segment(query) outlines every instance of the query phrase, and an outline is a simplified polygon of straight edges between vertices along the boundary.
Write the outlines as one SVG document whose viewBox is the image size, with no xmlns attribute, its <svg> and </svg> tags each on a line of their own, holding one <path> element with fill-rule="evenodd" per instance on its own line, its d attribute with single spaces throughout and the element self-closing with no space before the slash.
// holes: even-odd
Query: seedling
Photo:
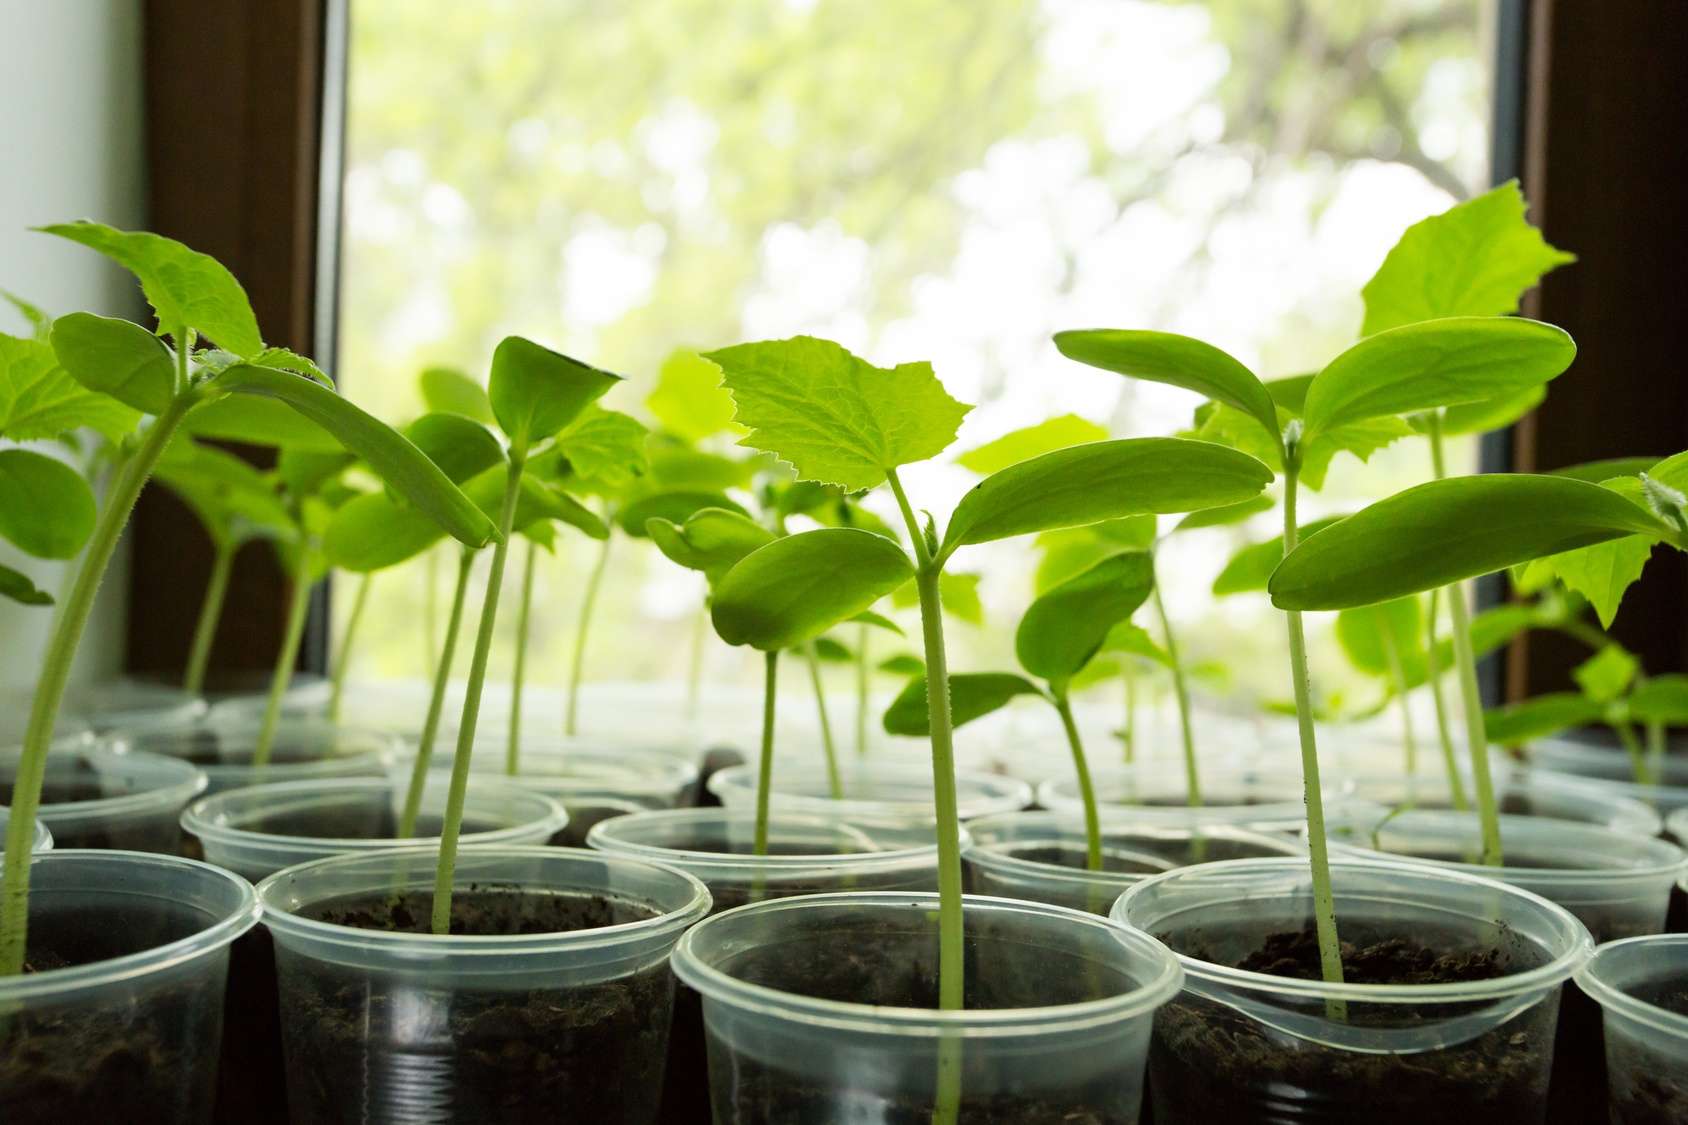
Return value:
<svg viewBox="0 0 1688 1125">
<path fill-rule="evenodd" d="M 320 442 L 324 432 L 362 459 L 410 502 L 464 542 L 480 544 L 495 536 L 496 529 L 425 455 L 397 433 L 338 396 L 310 362 L 282 349 L 265 348 L 245 294 L 231 274 L 213 259 L 160 236 L 84 222 L 42 228 L 107 255 L 135 274 L 171 346 L 138 324 L 77 312 L 54 321 L 50 343 L 60 366 L 86 390 L 152 419 L 112 484 L 44 655 L 13 792 L 0 895 L 0 976 L 21 972 L 26 944 L 30 848 L 48 752 L 70 669 L 101 581 L 137 497 L 178 429 L 199 415 L 208 428 L 236 438 L 303 430 Z M 196 340 L 214 340 L 219 350 L 195 352 Z"/>
<path fill-rule="evenodd" d="M 746 556 L 717 584 L 711 615 L 724 640 L 769 652 L 811 639 L 913 577 L 919 597 L 925 654 L 939 867 L 939 1001 L 945 1010 L 961 1007 L 963 958 L 961 879 L 949 680 L 944 642 L 940 582 L 947 561 L 963 546 L 1149 512 L 1179 511 L 1238 502 L 1261 491 L 1270 473 L 1251 457 L 1213 444 L 1169 438 L 1095 442 L 1045 454 L 991 475 L 964 496 L 941 535 L 933 516 L 917 517 L 897 469 L 936 456 L 952 442 L 968 407 L 948 395 L 926 362 L 877 369 L 829 340 L 797 338 L 739 345 L 708 354 L 721 368 L 747 435 L 740 443 L 769 451 L 793 466 L 798 477 L 861 492 L 887 483 L 897 502 L 915 557 L 885 537 L 854 529 L 824 528 L 777 539 Z M 938 1117 L 953 1118 L 959 1092 L 959 1058 L 949 1050 L 940 1064 Z"/>
<path fill-rule="evenodd" d="M 1283 474 L 1283 548 L 1292 552 L 1299 541 L 1297 506 L 1302 473 L 1311 473 L 1315 488 L 1336 453 L 1345 449 L 1364 456 L 1407 430 L 1402 417 L 1520 392 L 1548 381 L 1568 366 L 1576 349 L 1563 331 L 1534 321 L 1495 317 L 1457 317 L 1404 326 L 1375 334 L 1344 351 L 1315 375 L 1278 388 L 1278 395 L 1234 357 L 1199 340 L 1167 333 L 1121 330 L 1068 331 L 1055 336 L 1057 347 L 1070 358 L 1127 376 L 1181 386 L 1214 400 L 1201 432 L 1224 437 L 1260 455 Z M 1298 718 L 1316 925 L 1323 978 L 1334 983 L 1342 980 L 1303 625 L 1298 606 L 1286 605 L 1292 676 Z M 1480 751 L 1473 753 L 1473 771 L 1487 854 L 1499 857 L 1498 821 L 1486 760 Z M 1469 631 L 1461 602 L 1456 608 L 1456 653 L 1462 641 L 1469 658 Z M 1481 747 L 1481 718 L 1471 678 L 1470 721 L 1478 726 L 1472 746 Z"/>
</svg>

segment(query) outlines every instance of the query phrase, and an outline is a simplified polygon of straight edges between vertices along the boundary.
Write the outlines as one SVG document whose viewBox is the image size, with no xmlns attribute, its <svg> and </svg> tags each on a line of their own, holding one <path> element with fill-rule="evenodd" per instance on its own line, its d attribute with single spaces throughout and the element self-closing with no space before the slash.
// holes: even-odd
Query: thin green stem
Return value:
<svg viewBox="0 0 1688 1125">
<path fill-rule="evenodd" d="M 513 667 L 505 771 L 508 776 L 516 776 L 520 771 L 520 755 L 523 694 L 529 636 L 530 614 L 538 546 L 531 540 L 527 543 L 518 609 L 516 644 Z"/>
<path fill-rule="evenodd" d="M 1427 677 L 1435 710 L 1438 738 L 1443 758 L 1443 764 L 1449 786 L 1451 803 L 1456 810 L 1467 811 L 1470 806 L 1457 760 L 1443 688 L 1437 625 L 1442 590 L 1432 589 L 1429 596 L 1428 619 L 1428 632 L 1429 642 L 1426 649 Z"/>
<path fill-rule="evenodd" d="M 1649 785 L 1654 783 L 1656 779 L 1649 768 L 1649 764 L 1632 723 L 1626 719 L 1617 721 L 1612 724 L 1630 760 L 1635 781 L 1642 785 Z"/>
<path fill-rule="evenodd" d="M 398 833 L 400 838 L 414 836 L 427 776 L 442 714 L 444 702 L 463 616 L 467 587 L 476 552 L 463 547 L 460 551 L 458 571 L 444 641 L 436 662 L 429 704 L 409 782 Z"/>
<path fill-rule="evenodd" d="M 1651 721 L 1644 724 L 1644 729 L 1646 740 L 1646 755 L 1649 773 L 1653 779 L 1653 783 L 1657 783 L 1661 776 L 1663 759 L 1666 751 L 1666 731 L 1663 722 Z"/>
<path fill-rule="evenodd" d="M 1179 719 L 1186 780 L 1186 803 L 1191 807 L 1200 807 L 1203 801 L 1199 778 L 1197 759 L 1188 689 L 1179 656 L 1177 642 L 1157 579 L 1152 585 L 1152 595 L 1169 661 Z"/>
<path fill-rule="evenodd" d="M 1380 631 L 1380 639 L 1384 652 L 1389 676 L 1398 701 L 1403 743 L 1405 772 L 1409 776 L 1416 776 L 1417 756 L 1417 743 L 1411 713 L 1409 690 L 1398 643 L 1391 629 L 1386 627 Z"/>
<path fill-rule="evenodd" d="M 432 931 L 436 934 L 449 934 L 455 864 L 475 734 L 487 666 L 494 637 L 499 596 L 526 457 L 526 448 L 512 448 L 499 521 L 499 534 L 487 580 L 459 728 L 441 832 L 431 915 Z"/>
<path fill-rule="evenodd" d="M 775 733 L 775 726 L 778 650 L 765 652 L 765 670 L 761 738 L 755 806 L 755 819 L 753 849 L 755 855 L 764 856 L 768 854 L 769 814 Z"/>
<path fill-rule="evenodd" d="M 1126 654 L 1121 662 L 1124 685 L 1124 722 L 1122 730 L 1122 736 L 1125 764 L 1129 766 L 1134 762 L 1136 743 L 1137 684 L 1134 663 L 1130 654 Z"/>
<path fill-rule="evenodd" d="M 422 626 L 424 635 L 423 651 L 424 659 L 431 661 L 437 651 L 439 598 L 438 593 L 438 573 L 439 549 L 430 549 L 425 556 L 424 570 L 425 580 Z M 427 674 L 432 680 L 435 669 L 430 666 Z"/>
<path fill-rule="evenodd" d="M 804 655 L 815 700 L 822 743 L 830 797 L 835 800 L 843 799 L 844 792 L 837 760 L 836 747 L 826 706 L 824 685 L 822 679 L 815 645 L 812 641 L 804 646 Z"/>
<path fill-rule="evenodd" d="M 190 394 L 178 395 L 148 429 L 139 448 L 114 481 L 86 547 L 73 587 L 64 601 L 44 655 L 12 790 L 3 864 L 0 868 L 0 977 L 22 972 L 27 940 L 30 855 L 49 749 L 71 668 L 100 585 L 140 491 L 185 414 L 198 400 Z"/>
<path fill-rule="evenodd" d="M 237 547 L 234 542 L 219 540 L 215 544 L 212 565 L 184 674 L 183 687 L 185 691 L 197 695 L 202 691 L 215 637 L 222 613 Z"/>
<path fill-rule="evenodd" d="M 333 662 L 331 694 L 328 711 L 330 721 L 338 722 L 341 715 L 345 686 L 349 672 L 355 639 L 363 618 L 375 573 L 369 572 L 361 577 L 340 646 Z"/>
<path fill-rule="evenodd" d="M 1101 871 L 1103 858 L 1101 834 L 1096 796 L 1081 739 L 1068 698 L 1064 692 L 1052 694 L 1051 701 L 1060 717 L 1072 756 L 1082 803 L 1086 837 L 1086 868 L 1091 871 Z"/>
<path fill-rule="evenodd" d="M 284 634 L 272 674 L 269 692 L 252 759 L 254 769 L 261 769 L 268 764 L 279 725 L 282 707 L 294 670 L 308 612 L 310 595 L 314 583 L 310 576 L 313 564 L 313 547 L 301 542 L 295 568 Z"/>
<path fill-rule="evenodd" d="M 858 641 L 855 665 L 856 691 L 855 742 L 858 757 L 865 757 L 868 752 L 868 739 L 870 700 L 870 690 L 869 651 L 871 635 L 869 626 L 863 624 L 858 627 Z"/>
<path fill-rule="evenodd" d="M 565 720 L 565 733 L 572 737 L 578 732 L 578 713 L 579 691 L 582 681 L 585 655 L 594 607 L 609 558 L 611 539 L 608 534 L 601 544 L 597 559 L 589 575 L 582 601 L 579 620 L 575 637 Z"/>
<path fill-rule="evenodd" d="M 706 629 L 709 622 L 709 610 L 706 600 L 694 616 L 691 632 L 686 702 L 686 717 L 694 721 L 698 715 L 700 697 L 704 646 Z"/>
</svg>

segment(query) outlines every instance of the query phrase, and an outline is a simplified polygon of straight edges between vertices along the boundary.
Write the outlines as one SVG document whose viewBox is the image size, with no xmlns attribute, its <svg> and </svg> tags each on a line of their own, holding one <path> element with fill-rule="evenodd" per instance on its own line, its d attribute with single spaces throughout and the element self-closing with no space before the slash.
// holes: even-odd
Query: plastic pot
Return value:
<svg viewBox="0 0 1688 1125">
<path fill-rule="evenodd" d="M 32 860 L 27 960 L 37 971 L 0 979 L 0 1117 L 10 1125 L 60 1125 L 64 1122 L 210 1122 L 229 943 L 256 923 L 259 908 L 251 885 L 230 873 L 196 861 L 139 852 L 66 850 L 43 853 Z"/>
<path fill-rule="evenodd" d="M 1259 831 L 1295 831 L 1305 825 L 1306 813 L 1299 771 L 1237 766 L 1201 770 L 1201 805 L 1188 805 L 1186 779 L 1182 763 L 1163 763 L 1096 772 L 1092 776 L 1098 805 L 1105 817 L 1129 820 L 1130 824 L 1181 827 L 1227 825 Z M 1038 805 L 1054 811 L 1075 814 L 1083 812 L 1076 779 L 1046 781 L 1038 790 Z M 1325 809 L 1330 816 L 1347 801 L 1348 784 L 1337 780 L 1326 780 Z"/>
<path fill-rule="evenodd" d="M 1688 805 L 1688 756 L 1667 754 L 1660 762 L 1658 784 L 1636 783 L 1629 757 L 1620 750 L 1568 739 L 1544 739 L 1531 744 L 1528 750 L 1528 763 L 1533 770 L 1574 779 L 1576 785 L 1597 792 L 1634 799 L 1653 807 L 1663 816 Z"/>
<path fill-rule="evenodd" d="M 208 713 L 208 705 L 204 698 L 184 690 L 177 686 L 143 678 L 121 677 L 82 688 L 73 688 L 67 695 L 63 708 L 86 720 L 97 733 L 119 730 L 133 731 L 153 729 L 196 723 Z"/>
<path fill-rule="evenodd" d="M 183 807 L 206 788 L 205 773 L 185 762 L 153 754 L 122 752 L 108 745 L 77 740 L 56 744 L 49 750 L 37 821 L 49 829 L 58 847 L 108 849 L 169 853 L 178 852 L 181 840 L 177 820 Z M 21 750 L 0 751 L 0 793 L 10 794 L 17 774 Z"/>
<path fill-rule="evenodd" d="M 1176 952 L 1187 974 L 1185 990 L 1157 1016 L 1148 1070 L 1158 1122 L 1355 1122 L 1422 1125 L 1426 1120 L 1540 1122 L 1546 1110 L 1560 989 L 1593 947 L 1585 928 L 1564 908 L 1504 883 L 1425 865 L 1345 860 L 1332 864 L 1335 906 L 1349 980 L 1338 985 L 1321 981 L 1312 935 L 1312 888 L 1305 860 L 1251 859 L 1189 867 L 1140 882 L 1115 904 L 1113 918 L 1156 935 Z M 1430 983 L 1388 983 L 1423 967 L 1430 956 L 1438 979 Z"/>
<path fill-rule="evenodd" d="M 1609 1121 L 1614 1125 L 1651 1125 L 1688 1120 L 1688 935 L 1657 935 L 1617 941 L 1600 947 L 1577 975 L 1578 986 L 1600 1006 L 1603 1016 Z"/>
<path fill-rule="evenodd" d="M 1501 813 L 1512 817 L 1560 820 L 1601 827 L 1643 837 L 1657 836 L 1661 823 L 1657 810 L 1639 800 L 1543 772 L 1525 770 L 1499 758 L 1493 762 L 1496 799 Z M 1444 775 L 1434 773 L 1409 776 L 1404 774 L 1368 773 L 1343 776 L 1353 799 L 1391 809 L 1455 810 L 1450 787 Z M 1473 792 L 1469 779 L 1463 785 L 1469 808 Z"/>
<path fill-rule="evenodd" d="M 436 849 L 424 847 L 330 858 L 278 872 L 257 888 L 275 944 L 292 1121 L 297 1125 L 325 1122 L 647 1123 L 655 1120 L 668 1034 L 672 983 L 666 960 L 678 936 L 709 909 L 709 892 L 692 876 L 618 856 L 564 848 L 472 848 L 459 854 L 454 893 L 454 929 L 447 937 L 427 932 Z"/>
<path fill-rule="evenodd" d="M 50 850 L 53 846 L 53 840 L 50 831 L 38 818 L 34 824 L 32 852 L 38 853 Z M 4 840 L 9 826 L 10 810 L 4 806 L 0 806 L 0 840 Z"/>
<path fill-rule="evenodd" d="M 207 792 L 213 794 L 250 785 L 313 779 L 384 777 L 404 747 L 397 735 L 370 728 L 337 725 L 318 718 L 283 718 L 276 729 L 269 759 L 261 768 L 252 764 L 261 722 L 214 717 L 206 722 L 157 730 L 114 733 L 114 745 L 181 759 L 199 767 L 208 777 Z"/>
<path fill-rule="evenodd" d="M 781 811 L 884 822 L 900 820 L 922 822 L 933 821 L 933 779 L 930 765 L 884 765 L 853 763 L 842 771 L 843 799 L 831 799 L 825 769 L 805 763 L 776 762 L 769 806 Z M 1034 796 L 1029 784 L 1000 775 L 957 772 L 956 781 L 958 814 L 962 820 L 1026 808 Z M 758 775 L 756 766 L 748 764 L 722 769 L 709 778 L 708 788 L 726 808 L 754 808 Z"/>
<path fill-rule="evenodd" d="M 970 821 L 967 829 L 971 841 L 962 858 L 971 893 L 1048 903 L 1106 915 L 1122 892 L 1145 878 L 1194 863 L 1243 858 L 1303 854 L 1300 842 L 1283 835 L 1253 832 L 1224 825 L 1209 827 L 1134 825 L 1116 820 L 1102 825 L 1103 869 L 1087 870 L 1087 839 L 1082 817 L 1072 813 L 1040 811 L 999 814 Z"/>
<path fill-rule="evenodd" d="M 958 1121 L 1134 1122 L 1141 1102 L 1143 1061 L 1153 1011 L 1177 992 L 1182 974 L 1169 952 L 1152 939 L 1086 913 L 1048 905 L 969 896 L 965 901 L 968 969 L 965 1009 L 936 1010 L 936 894 L 852 893 L 800 897 L 753 904 L 714 916 L 688 932 L 674 952 L 674 973 L 703 995 L 711 1074 L 710 1091 L 716 1125 L 825 1122 L 925 1123 L 935 1119 L 940 1055 L 960 1061 Z"/>
</svg>

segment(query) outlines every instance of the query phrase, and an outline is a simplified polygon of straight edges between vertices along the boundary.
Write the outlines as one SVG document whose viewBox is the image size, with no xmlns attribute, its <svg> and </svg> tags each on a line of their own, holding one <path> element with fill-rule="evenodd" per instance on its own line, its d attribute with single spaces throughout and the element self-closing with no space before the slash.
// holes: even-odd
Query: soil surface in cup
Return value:
<svg viewBox="0 0 1688 1125">
<path fill-rule="evenodd" d="M 1157 1013 L 1150 1055 L 1149 1080 L 1157 1122 L 1366 1122 L 1370 1125 L 1420 1125 L 1434 1121 L 1536 1122 L 1543 1120 L 1553 1040 L 1553 1005 L 1547 1002 L 1452 1048 L 1407 1055 L 1340 1050 L 1289 1039 L 1236 1010 L 1184 993 Z M 1538 964 L 1504 935 L 1494 948 L 1463 948 L 1422 935 L 1368 934 L 1350 925 L 1342 956 L 1346 981 L 1357 984 L 1414 985 L 1485 981 Z M 1264 974 L 1310 980 L 1321 979 L 1316 936 L 1311 929 L 1270 934 L 1242 959 L 1210 956 L 1198 936 L 1184 935 L 1167 943 L 1186 955 Z M 1346 1016 L 1352 1025 L 1397 1028 L 1451 1017 L 1482 1005 L 1350 1004 Z M 1322 1014 L 1314 1001 L 1307 1014 Z"/>
<path fill-rule="evenodd" d="M 150 987 L 145 981 L 116 991 L 102 1003 L 81 1003 L 58 1008 L 33 1003 L 19 1012 L 0 1015 L 0 1121 L 8 1125 L 90 1125 L 107 1122 L 167 1122 L 207 1120 L 212 1096 L 212 1074 L 217 1061 L 216 1020 L 221 1008 L 220 974 L 206 971 Z M 188 937 L 205 927 L 205 919 L 195 911 L 152 903 L 144 909 L 125 907 L 120 916 L 101 910 L 32 910 L 25 966 L 26 974 L 66 968 L 134 953 Z"/>
<path fill-rule="evenodd" d="M 1688 1120 L 1688 1083 L 1683 1076 L 1679 1059 L 1648 1051 L 1629 1040 L 1620 1040 L 1615 1045 L 1612 1061 L 1615 1084 L 1610 1105 L 1611 1125 L 1677 1125 Z M 1688 1016 L 1688 973 L 1675 979 L 1628 991 L 1636 998 L 1680 1015 Z"/>
<path fill-rule="evenodd" d="M 1198 863 L 1233 859 L 1280 856 L 1283 852 L 1242 841 L 1223 838 L 1208 838 L 1199 840 L 1125 840 L 1115 849 L 1105 844 L 1101 872 L 1113 874 L 1158 874 L 1168 870 Z M 1054 844 L 1033 846 L 987 846 L 985 850 L 999 850 L 1019 859 L 1081 870 L 1088 869 L 1087 854 L 1084 846 Z M 1122 852 L 1142 852 L 1162 862 L 1150 863 Z"/>
<path fill-rule="evenodd" d="M 590 1122 L 639 1124 L 654 1120 L 670 1016 L 670 976 L 665 962 L 606 982 L 517 990 L 470 990 L 443 978 L 414 989 L 302 957 L 292 959 L 279 989 L 292 1119 L 296 1125 L 415 1119 L 523 1123 Z M 472 886 L 453 895 L 451 933 L 462 935 L 535 935 L 580 931 L 653 918 L 658 912 L 640 904 L 601 895 L 566 895 Z M 325 901 L 304 912 L 313 919 L 359 928 L 411 933 L 429 933 L 431 893 L 410 892 L 395 896 L 362 896 Z"/>
<path fill-rule="evenodd" d="M 173 810 L 163 810 L 151 816 L 100 820 L 91 817 L 85 825 L 74 828 L 64 824 L 50 824 L 56 848 L 114 849 L 159 852 L 174 851 L 179 835 Z M 130 795 L 136 790 L 79 763 L 75 768 L 49 774 L 42 787 L 41 804 L 48 805 L 95 801 Z"/>
</svg>

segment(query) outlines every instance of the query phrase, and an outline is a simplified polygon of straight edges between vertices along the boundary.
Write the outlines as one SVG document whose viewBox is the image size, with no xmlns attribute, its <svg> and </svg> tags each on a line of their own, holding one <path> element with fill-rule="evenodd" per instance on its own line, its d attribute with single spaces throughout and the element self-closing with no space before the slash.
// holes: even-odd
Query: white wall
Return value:
<svg viewBox="0 0 1688 1125">
<path fill-rule="evenodd" d="M 0 0 L 0 50 L 6 59 L 0 73 L 0 135 L 0 286 L 54 313 L 83 309 L 139 318 L 144 309 L 133 281 L 90 251 L 27 229 L 43 223 L 87 216 L 124 227 L 145 226 L 140 0 Z M 50 621 L 50 610 L 28 609 L 0 599 L 0 708 L 15 708 L 16 691 L 30 688 Z M 127 583 L 123 556 L 114 563 L 83 644 L 77 675 L 114 672 L 121 663 L 123 594 Z M 8 544 L 0 543 L 0 558 L 31 573 L 41 587 L 56 594 L 65 583 L 65 565 L 27 561 Z M 22 332 L 25 326 L 9 305 L 0 309 L 0 331 Z M 9 726 L 7 715 L 0 715 L 0 729 Z"/>
</svg>

